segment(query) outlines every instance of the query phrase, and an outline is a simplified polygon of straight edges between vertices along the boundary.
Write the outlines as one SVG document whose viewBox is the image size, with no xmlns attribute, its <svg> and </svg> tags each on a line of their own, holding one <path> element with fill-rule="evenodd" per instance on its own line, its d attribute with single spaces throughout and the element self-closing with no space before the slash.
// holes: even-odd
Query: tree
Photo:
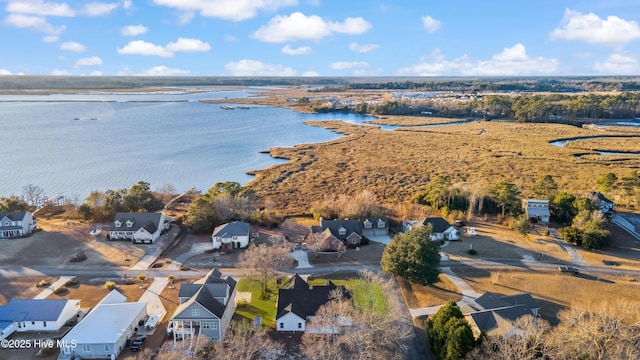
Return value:
<svg viewBox="0 0 640 360">
<path fill-rule="evenodd" d="M 531 190 L 538 198 L 543 199 L 553 199 L 556 193 L 558 188 L 556 183 L 551 175 L 545 175 L 535 182 Z"/>
<path fill-rule="evenodd" d="M 174 287 L 173 283 L 174 285 L 175 277 L 171 274 L 167 276 L 167 278 L 169 282 L 169 286 L 170 288 L 174 288 Z"/>
<path fill-rule="evenodd" d="M 248 321 L 242 320 L 240 321 L 232 321 L 221 344 L 215 341 L 205 343 L 197 353 L 197 358 L 202 359 L 233 360 L 240 359 L 250 359 L 254 360 L 265 359 L 276 359 L 281 358 L 284 354 L 284 348 L 283 344 L 270 338 L 268 328 L 252 324 Z M 159 359 L 164 360 L 161 354 Z"/>
<path fill-rule="evenodd" d="M 422 285 L 432 285 L 438 281 L 440 258 L 439 252 L 440 248 L 438 243 L 429 239 L 432 232 L 431 226 L 422 226 L 410 230 L 403 234 L 395 236 L 385 249 L 383 253 L 381 263 L 383 272 L 394 275 L 403 277 L 415 283 Z"/>
<path fill-rule="evenodd" d="M 275 274 L 278 269 L 289 267 L 293 265 L 294 259 L 289 254 L 291 249 L 287 246 L 278 244 L 268 245 L 263 243 L 256 246 L 250 246 L 239 256 L 239 260 L 236 267 L 241 268 L 246 268 L 258 274 L 262 283 L 262 291 L 261 295 L 264 299 L 266 295 L 267 285 L 271 276 Z"/>
<path fill-rule="evenodd" d="M 29 205 L 22 199 L 14 195 L 0 198 L 0 211 L 6 212 L 21 211 L 26 211 Z"/>
<path fill-rule="evenodd" d="M 519 198 L 520 192 L 515 184 L 505 181 L 501 181 L 490 189 L 489 194 L 490 197 L 501 209 L 502 216 L 504 217 L 506 210 L 513 216 L 517 215 L 522 212 L 521 199 Z"/>
<path fill-rule="evenodd" d="M 90 220 L 93 214 L 92 208 L 86 203 L 82 203 L 78 208 L 78 212 L 85 221 L 86 221 Z"/>
<path fill-rule="evenodd" d="M 44 190 L 40 187 L 33 184 L 29 184 L 23 187 L 23 191 L 24 197 L 25 197 L 28 204 L 33 206 L 37 204 L 37 200 L 41 198 L 44 192 Z"/>
<path fill-rule="evenodd" d="M 529 227 L 529 219 L 524 213 L 514 220 L 512 229 L 514 230 L 524 237 L 526 237 L 528 233 Z"/>
<path fill-rule="evenodd" d="M 150 189 L 150 184 L 140 180 L 139 182 L 131 186 L 127 193 L 123 198 L 124 207 L 131 212 L 154 212 L 163 208 L 162 203 L 153 193 Z"/>
<path fill-rule="evenodd" d="M 422 196 L 423 201 L 428 204 L 437 210 L 443 206 L 448 205 L 449 191 L 450 186 L 451 188 L 451 182 L 447 177 L 436 175 L 429 182 L 426 187 L 426 189 Z"/>
<path fill-rule="evenodd" d="M 600 176 L 596 181 L 596 185 L 599 191 L 606 194 L 610 192 L 615 189 L 615 184 L 618 179 L 616 175 L 613 173 L 605 173 Z"/>
<path fill-rule="evenodd" d="M 567 222 L 565 223 L 570 223 L 572 218 L 577 212 L 574 203 L 576 199 L 574 195 L 564 192 L 558 192 L 553 198 L 550 204 L 550 207 L 553 215 L 557 220 Z"/>
<path fill-rule="evenodd" d="M 432 318 L 427 320 L 426 327 L 429 340 L 433 350 L 439 359 L 449 360 L 460 359 L 464 357 L 474 346 L 474 337 L 471 328 L 465 319 L 460 309 L 454 301 L 450 300 L 446 305 L 439 309 L 437 313 Z"/>
</svg>

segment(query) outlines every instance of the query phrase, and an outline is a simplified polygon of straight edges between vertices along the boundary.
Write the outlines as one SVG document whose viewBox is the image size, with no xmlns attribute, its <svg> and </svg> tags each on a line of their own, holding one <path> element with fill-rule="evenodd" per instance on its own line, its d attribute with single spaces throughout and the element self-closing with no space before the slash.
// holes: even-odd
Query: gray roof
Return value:
<svg viewBox="0 0 640 360">
<path fill-rule="evenodd" d="M 78 300 L 46 299 L 13 299 L 5 306 L 0 306 L 0 321 L 20 322 L 23 321 L 57 321 L 64 308 L 69 301 L 80 301 Z"/>
<path fill-rule="evenodd" d="M 480 331 L 487 332 L 491 331 L 500 327 L 500 320 L 508 321 L 512 323 L 520 317 L 527 315 L 532 315 L 532 310 L 541 308 L 536 301 L 527 293 L 518 294 L 506 296 L 502 296 L 488 292 L 477 298 L 475 302 L 484 309 L 469 314 Z"/>
<path fill-rule="evenodd" d="M 597 204 L 600 202 L 606 202 L 604 203 L 615 204 L 610 200 L 604 195 L 602 193 L 594 191 L 589 193 L 588 198 Z"/>
<path fill-rule="evenodd" d="M 310 289 L 308 283 L 296 274 L 288 283 L 291 288 L 281 288 L 278 292 L 278 299 L 276 316 L 276 320 L 289 313 L 293 313 L 303 319 L 314 315 L 320 307 L 330 301 L 330 293 L 335 289 L 341 288 L 346 298 L 351 298 L 350 293 L 342 286 L 336 286 L 333 282 L 329 281 L 327 285 L 323 286 L 314 286 Z"/>
<path fill-rule="evenodd" d="M 6 217 L 13 221 L 22 221 L 25 217 L 27 212 L 25 211 L 20 211 L 16 212 L 0 212 L 0 219 L 2 219 Z"/>
<path fill-rule="evenodd" d="M 437 218 L 426 218 L 420 223 L 425 226 L 426 226 L 431 223 L 433 233 L 443 233 L 452 226 L 452 225 L 448 223 L 445 219 L 439 217 Z"/>
<path fill-rule="evenodd" d="M 213 232 L 212 237 L 222 237 L 224 238 L 236 236 L 248 236 L 250 227 L 249 223 L 237 221 L 232 221 L 234 222 L 227 223 L 219 226 L 215 228 Z"/>
<path fill-rule="evenodd" d="M 389 228 L 389 226 L 388 219 L 384 218 L 360 218 L 359 221 L 361 225 L 361 228 L 365 229 L 366 228 L 364 224 L 367 222 L 369 222 L 372 224 L 371 229 L 382 229 Z M 378 226 L 381 219 L 384 224 L 384 226 L 380 227 Z"/>
<path fill-rule="evenodd" d="M 327 220 L 321 219 L 320 226 L 324 232 L 324 230 L 329 229 L 332 235 L 339 239 L 344 241 L 350 234 L 355 232 L 356 234 L 361 235 L 360 220 Z M 343 235 L 341 235 L 339 229 L 344 228 L 347 232 Z"/>
<path fill-rule="evenodd" d="M 158 228 L 163 225 L 160 222 L 162 218 L 162 214 L 158 213 L 140 212 L 142 213 L 124 212 L 117 212 L 113 224 L 108 231 L 137 231 L 143 227 L 148 232 L 152 234 L 156 232 Z M 115 227 L 115 221 L 121 221 L 121 227 Z M 131 227 L 127 227 L 127 221 L 131 221 L 132 219 L 133 223 Z"/>
<path fill-rule="evenodd" d="M 179 319 L 182 311 L 195 302 L 199 304 L 219 318 L 222 318 L 226 309 L 226 304 L 217 299 L 221 298 L 225 298 L 233 293 L 237 282 L 229 276 L 222 278 L 222 274 L 216 269 L 212 269 L 200 284 L 184 284 L 180 286 L 179 297 L 189 297 L 189 300 L 179 305 L 171 319 Z"/>
</svg>

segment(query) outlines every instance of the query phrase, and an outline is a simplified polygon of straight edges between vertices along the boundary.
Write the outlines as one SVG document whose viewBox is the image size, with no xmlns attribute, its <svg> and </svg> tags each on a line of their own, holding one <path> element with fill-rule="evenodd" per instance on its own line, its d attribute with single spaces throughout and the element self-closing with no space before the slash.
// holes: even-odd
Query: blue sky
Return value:
<svg viewBox="0 0 640 360">
<path fill-rule="evenodd" d="M 169 75 L 196 76 L 511 76 L 568 75 L 640 75 L 640 0 L 568 0 L 502 1 L 357 0 L 133 0 L 94 2 L 88 1 L 0 0 L 0 75 L 22 74 L 37 75 Z"/>
</svg>

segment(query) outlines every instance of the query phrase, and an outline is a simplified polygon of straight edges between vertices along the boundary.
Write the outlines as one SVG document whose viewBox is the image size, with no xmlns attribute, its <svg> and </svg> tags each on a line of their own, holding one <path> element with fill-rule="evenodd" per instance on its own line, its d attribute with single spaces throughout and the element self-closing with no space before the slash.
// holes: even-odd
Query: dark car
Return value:
<svg viewBox="0 0 640 360">
<path fill-rule="evenodd" d="M 566 273 L 570 273 L 574 274 L 574 275 L 579 273 L 579 271 L 577 268 L 569 266 L 559 266 L 558 269 L 561 272 Z"/>
<path fill-rule="evenodd" d="M 141 348 L 143 343 L 146 342 L 147 338 L 146 336 L 142 335 L 137 337 L 131 342 L 130 349 L 133 351 L 139 351 Z"/>
</svg>

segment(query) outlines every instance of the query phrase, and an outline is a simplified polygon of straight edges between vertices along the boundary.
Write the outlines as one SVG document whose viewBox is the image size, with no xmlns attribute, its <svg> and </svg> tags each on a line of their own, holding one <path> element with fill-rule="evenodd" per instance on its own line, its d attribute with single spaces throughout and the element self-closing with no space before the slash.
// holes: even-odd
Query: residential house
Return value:
<svg viewBox="0 0 640 360">
<path fill-rule="evenodd" d="M 550 217 L 549 204 L 549 200 L 544 200 L 528 199 L 524 201 L 525 203 L 525 210 L 527 215 L 530 220 L 539 222 L 545 224 L 549 223 Z"/>
<path fill-rule="evenodd" d="M 55 332 L 59 330 L 70 320 L 75 320 L 80 311 L 80 300 L 48 299 L 11 299 L 8 304 L 4 306 L 0 306 L 0 339 L 4 339 L 15 332 L 39 332 L 50 331 Z"/>
<path fill-rule="evenodd" d="M 308 326 L 308 321 L 313 319 L 319 308 L 331 300 L 331 292 L 337 289 L 342 290 L 346 298 L 350 298 L 350 293 L 342 286 L 336 286 L 333 282 L 329 281 L 327 285 L 310 287 L 308 283 L 303 279 L 299 275 L 295 274 L 284 287 L 279 289 L 278 296 L 276 318 L 276 331 L 295 331 L 317 333 L 327 332 L 322 329 L 316 329 Z"/>
<path fill-rule="evenodd" d="M 341 252 L 344 248 L 344 243 L 330 232 L 332 231 L 328 228 L 323 231 L 319 233 L 311 233 L 308 241 L 315 252 Z M 351 235 L 354 237 L 356 235 Z"/>
<path fill-rule="evenodd" d="M 114 240 L 123 239 L 130 240 L 134 243 L 153 243 L 159 238 L 163 231 L 169 229 L 171 220 L 165 218 L 162 213 L 140 213 L 118 212 L 115 217 L 114 223 L 109 230 L 109 239 Z"/>
<path fill-rule="evenodd" d="M 447 240 L 452 241 L 459 240 L 459 233 L 457 228 L 450 224 L 443 218 L 437 217 L 432 218 L 426 218 L 420 221 L 405 221 L 403 224 L 403 229 L 407 231 L 416 227 L 423 226 L 427 226 L 430 224 L 432 228 L 431 241 L 443 241 Z"/>
<path fill-rule="evenodd" d="M 587 197 L 591 200 L 598 209 L 605 214 L 608 214 L 614 211 L 614 203 L 603 195 L 602 193 L 593 191 L 589 193 Z"/>
<path fill-rule="evenodd" d="M 168 334 L 172 334 L 174 341 L 174 346 L 181 340 L 182 346 L 198 346 L 199 335 L 205 335 L 210 341 L 222 342 L 236 307 L 236 281 L 229 276 L 223 277 L 218 269 L 212 269 L 204 278 L 193 284 L 181 284 L 179 291 L 179 304 L 169 322 L 167 330 Z"/>
<path fill-rule="evenodd" d="M 219 226 L 214 229 L 212 236 L 213 249 L 227 251 L 232 248 L 237 249 L 247 247 L 250 239 L 249 236 L 250 227 L 247 222 L 234 221 Z"/>
<path fill-rule="evenodd" d="M 366 237 L 383 236 L 388 236 L 389 228 L 389 224 L 388 219 L 384 218 L 363 218 L 359 219 L 361 231 L 362 236 Z"/>
<path fill-rule="evenodd" d="M 20 211 L 18 212 L 0 212 L 0 239 L 5 238 L 13 238 L 22 237 L 30 234 L 36 229 L 36 220 L 30 211 Z"/>
<path fill-rule="evenodd" d="M 132 338 L 147 315 L 147 303 L 141 302 L 127 302 L 126 297 L 116 290 L 112 290 L 72 329 L 63 337 L 60 352 L 58 359 L 63 360 L 79 358 L 84 359 L 115 359 L 125 349 L 127 339 Z"/>
<path fill-rule="evenodd" d="M 488 292 L 477 298 L 474 304 L 470 305 L 470 312 L 465 316 L 476 334 L 485 333 L 489 335 L 495 335 L 510 336 L 514 330 L 514 324 L 516 320 L 523 316 L 530 315 L 535 317 L 539 317 L 539 311 L 540 307 L 535 299 L 532 298 L 530 294 L 525 293 L 506 296 L 502 296 Z"/>
</svg>

